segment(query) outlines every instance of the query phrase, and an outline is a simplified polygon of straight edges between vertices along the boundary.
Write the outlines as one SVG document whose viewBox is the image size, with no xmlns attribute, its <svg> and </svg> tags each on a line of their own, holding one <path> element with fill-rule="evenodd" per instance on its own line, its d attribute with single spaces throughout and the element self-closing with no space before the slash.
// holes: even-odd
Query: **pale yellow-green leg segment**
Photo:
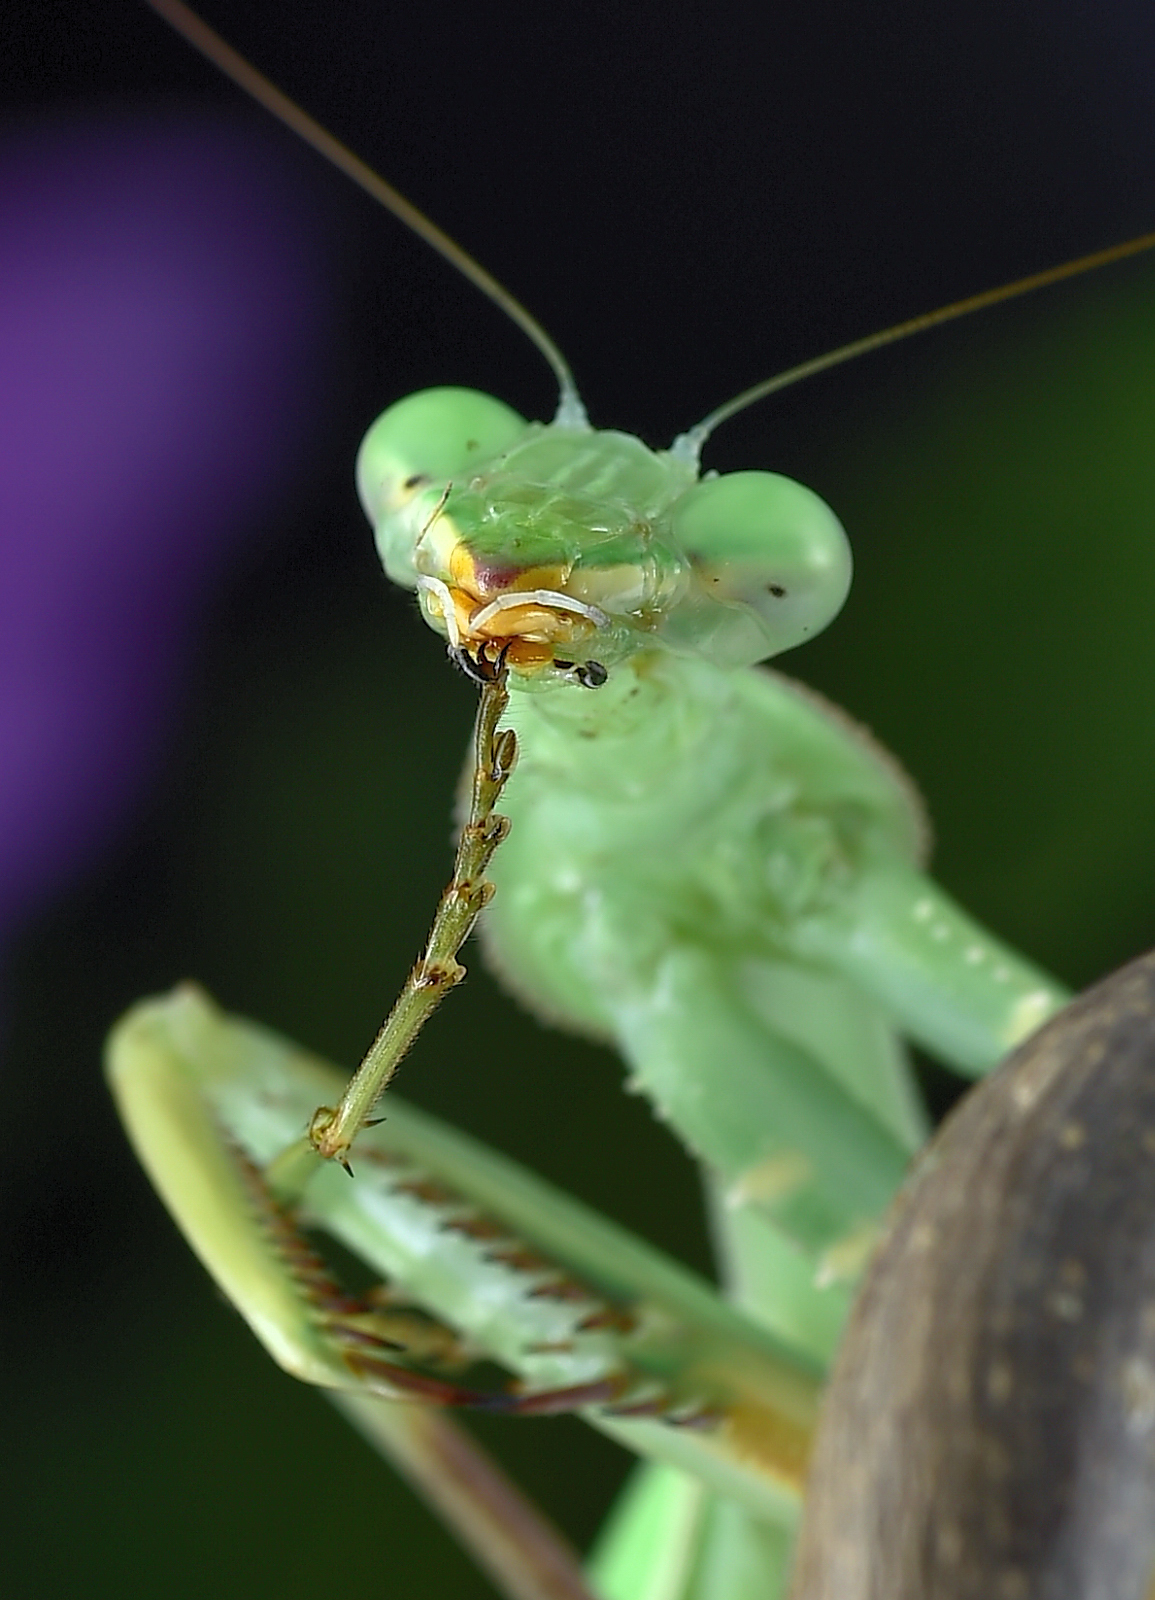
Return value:
<svg viewBox="0 0 1155 1600">
<path fill-rule="evenodd" d="M 602 1600 L 771 1600 L 784 1591 L 792 1539 L 788 1529 L 751 1517 L 745 1509 L 712 1493 L 699 1481 L 662 1465 L 648 1464 L 637 1469 L 603 1529 L 586 1567 L 590 1582 Z"/>
<path fill-rule="evenodd" d="M 841 1246 L 852 1232 L 877 1220 L 901 1180 L 910 1153 L 864 1104 L 844 1090 L 804 1048 L 770 1029 L 746 1001 L 727 960 L 688 943 L 671 949 L 659 962 L 649 987 L 610 997 L 615 1035 L 636 1083 L 689 1144 L 692 1152 L 726 1184 L 732 1203 L 756 1206 L 814 1258 Z"/>
<path fill-rule="evenodd" d="M 440 1516 L 509 1600 L 600 1600 L 584 1579 L 577 1554 L 463 1428 L 440 1410 L 430 1406 L 385 1401 L 356 1393 L 332 1392 L 331 1401 Z"/>
<path fill-rule="evenodd" d="M 888 1009 L 898 1027 L 937 1056 L 973 1076 L 987 1071 L 1070 1001 L 1070 991 L 994 937 L 923 873 L 902 862 L 878 861 L 847 883 L 844 895 L 821 912 L 800 919 L 791 936 L 801 957 L 822 961 L 858 983 Z"/>
<path fill-rule="evenodd" d="M 599 1538 L 588 1569 L 595 1587 L 610 1600 L 767 1600 L 785 1591 L 791 1543 L 787 1530 L 748 1516 L 743 1509 L 711 1494 L 702 1483 L 658 1465 L 641 1465 Z M 924 1120 L 912 1097 L 904 1053 L 873 1007 L 847 984 L 810 975 L 791 965 L 775 968 L 762 964 L 748 975 L 747 993 L 759 1002 L 769 1024 L 787 1017 L 818 1070 L 869 1095 L 900 1146 L 913 1150 L 921 1142 Z M 704 1181 L 723 1278 L 730 1298 L 768 1326 L 823 1360 L 831 1359 L 846 1319 L 850 1295 L 847 1283 L 816 1282 L 816 1264 L 753 1205 L 737 1203 L 732 1186 L 709 1172 Z"/>
<path fill-rule="evenodd" d="M 199 993 L 186 988 L 167 1000 L 145 1003 L 121 1022 L 110 1041 L 109 1071 L 117 1101 L 143 1163 L 206 1266 L 283 1367 L 328 1388 L 526 1413 L 582 1407 L 590 1421 L 629 1446 L 703 1478 L 760 1517 L 791 1526 L 796 1515 L 818 1398 L 818 1367 L 725 1305 L 707 1285 L 504 1159 L 391 1099 L 385 1125 L 364 1131 L 355 1181 L 331 1164 L 319 1166 L 307 1190 L 308 1220 L 334 1234 L 384 1276 L 393 1291 L 387 1300 L 343 1295 L 270 1196 L 259 1174 L 333 1087 L 333 1075 L 272 1034 L 221 1015 Z M 525 1383 L 525 1392 L 482 1393 L 438 1373 L 467 1349 L 512 1369 Z"/>
<path fill-rule="evenodd" d="M 587 1564 L 587 1573 L 596 1591 L 607 1600 L 682 1600 L 704 1528 L 709 1493 L 700 1481 L 660 1463 L 637 1467 L 602 1528 Z"/>
<path fill-rule="evenodd" d="M 589 1569 L 594 1585 L 611 1600 L 770 1600 L 784 1592 L 790 1557 L 790 1535 L 709 1493 L 702 1484 L 655 1465 L 641 1466 L 598 1541 Z M 902 1149 L 914 1152 L 925 1135 L 925 1117 L 914 1095 L 905 1053 L 876 1005 L 850 984 L 789 964 L 756 963 L 744 969 L 743 992 L 749 1005 L 777 1038 L 787 1026 L 819 1072 L 868 1102 Z M 850 1285 L 827 1278 L 818 1282 L 815 1259 L 799 1250 L 763 1212 L 734 1194 L 734 1186 L 708 1171 L 704 1179 L 718 1259 L 728 1294 L 744 1310 L 821 1359 L 832 1359 L 848 1312 Z M 848 1270 L 862 1259 L 852 1240 L 846 1252 Z M 865 1247 L 873 1233 L 867 1228 L 858 1241 Z"/>
</svg>

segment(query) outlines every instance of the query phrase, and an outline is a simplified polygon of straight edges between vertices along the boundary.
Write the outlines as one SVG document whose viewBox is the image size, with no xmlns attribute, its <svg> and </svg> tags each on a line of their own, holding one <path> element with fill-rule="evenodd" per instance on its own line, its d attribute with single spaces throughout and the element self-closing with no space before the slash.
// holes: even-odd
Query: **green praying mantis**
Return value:
<svg viewBox="0 0 1155 1600">
<path fill-rule="evenodd" d="M 785 1411 L 802 1431 L 809 1425 L 806 1386 L 827 1351 L 844 1303 L 839 1283 L 852 1278 L 871 1237 L 871 1225 L 921 1130 L 900 1070 L 872 1011 L 853 998 L 862 987 L 946 1055 L 972 1068 L 987 1065 L 1062 1000 L 1059 990 L 980 934 L 911 874 L 907 861 L 916 834 L 904 796 L 883 763 L 792 689 L 776 688 L 772 709 L 764 691 L 733 688 L 762 681 L 745 672 L 752 647 L 744 637 L 732 642 L 725 623 L 740 617 L 739 634 L 769 634 L 811 575 L 803 562 L 771 577 L 767 615 L 749 622 L 746 591 L 725 594 L 716 628 L 708 621 L 715 599 L 708 593 L 669 653 L 673 683 L 662 680 L 666 656 L 638 673 L 623 639 L 613 641 L 614 660 L 570 649 L 608 631 L 604 619 L 645 616 L 650 646 L 686 597 L 676 570 L 638 576 L 636 557 L 623 558 L 620 547 L 586 563 L 593 585 L 567 597 L 577 605 L 556 607 L 559 589 L 534 579 L 532 605 L 562 612 L 546 625 L 536 616 L 530 634 L 561 628 L 567 654 L 525 663 L 529 679 L 562 676 L 566 681 L 514 702 L 523 763 L 507 794 L 515 828 L 492 865 L 499 891 L 490 918 L 493 945 L 517 987 L 555 1015 L 620 1040 L 636 1077 L 714 1169 L 721 1226 L 751 1309 L 771 1321 L 777 1340 L 714 1326 L 700 1360 L 730 1370 L 751 1363 L 759 1396 L 786 1385 Z M 647 1447 L 703 1473 L 725 1499 L 672 1499 L 664 1525 L 697 1526 L 699 1543 L 684 1552 L 684 1592 L 740 1594 L 743 1580 L 765 1593 L 783 1549 L 762 1529 L 788 1526 L 797 1485 L 777 1464 L 746 1479 L 746 1454 L 733 1443 L 716 1449 L 727 1424 L 710 1416 L 710 1408 L 740 1412 L 743 1404 L 695 1377 L 683 1393 L 660 1391 L 660 1378 L 693 1373 L 695 1358 L 660 1346 L 640 1351 L 623 1379 L 614 1364 L 637 1331 L 611 1327 L 613 1313 L 692 1327 L 698 1314 L 693 1293 L 660 1283 L 640 1294 L 641 1311 L 627 1303 L 651 1269 L 639 1258 L 617 1266 L 610 1243 L 594 1243 L 596 1231 L 578 1249 L 591 1255 L 573 1281 L 586 1290 L 582 1320 L 591 1320 L 590 1368 L 576 1371 L 555 1326 L 536 1329 L 531 1338 L 546 1368 L 529 1376 L 538 1387 L 563 1389 L 608 1381 L 628 1386 L 599 1400 L 615 1429 L 650 1439 Z M 255 1088 L 265 1062 L 277 1077 L 291 1065 L 259 1034 L 214 1033 L 213 1017 L 186 996 L 172 1013 L 142 1018 L 121 1039 L 122 1056 L 136 1049 L 153 1066 L 166 1050 L 203 1062 L 220 1079 L 214 1111 L 261 1164 L 290 1141 L 324 1093 L 304 1078 L 299 1093 L 286 1096 L 271 1129 L 259 1134 L 247 1119 L 268 1110 Z M 491 628 L 492 638 L 461 640 L 453 567 L 463 543 L 460 512 L 434 469 L 410 455 L 412 411 L 393 411 L 366 459 L 367 498 L 415 477 L 435 480 L 415 486 L 396 535 L 378 521 L 379 536 L 399 568 L 423 539 L 436 550 L 419 592 L 427 615 L 455 644 L 492 668 L 506 631 Z M 765 793 L 804 788 L 798 773 L 752 771 L 750 742 L 731 733 L 765 725 L 775 717 L 775 749 L 790 748 L 825 796 L 787 842 L 774 839 Z M 410 1209 L 431 1213 L 435 1232 L 454 1216 L 473 1185 L 512 1197 L 519 1181 L 506 1171 L 484 1181 L 485 1159 L 454 1146 L 440 1199 L 409 1195 Z M 443 424 L 449 451 L 495 425 L 498 456 L 521 446 L 523 424 L 506 408 L 490 404 L 464 427 L 455 411 L 427 414 L 419 432 L 436 440 Z M 815 580 L 825 611 L 841 597 L 838 536 L 822 508 L 808 499 L 791 507 L 790 527 L 801 509 L 824 552 Z M 720 578 L 741 564 L 742 551 L 713 552 L 709 497 L 690 505 L 673 547 L 694 548 L 698 576 L 716 555 Z M 662 772 L 671 810 L 669 839 L 655 838 L 654 814 L 639 808 L 639 788 L 679 744 L 687 780 L 683 796 Z M 730 1119 L 699 1115 L 692 1062 L 728 1063 L 736 1074 L 720 1095 Z M 305 1203 L 327 1221 L 350 1201 L 341 1174 L 331 1169 L 310 1182 Z M 776 1045 L 780 1058 L 772 1111 L 757 1100 L 765 1085 L 743 1065 L 743 1034 L 757 1055 Z M 610 746 L 602 765 L 583 764 L 593 780 L 588 796 L 557 778 L 573 771 L 573 748 L 587 751 L 599 742 Z M 824 874 L 848 870 L 853 857 L 866 862 L 869 885 L 836 898 L 823 892 Z M 748 851 L 733 841 L 749 837 L 751 827 L 767 829 L 761 859 L 776 866 L 770 882 L 750 883 Z M 511 1237 L 564 1207 L 531 1191 L 509 1226 Z M 656 915 L 673 865 L 686 855 L 675 927 Z M 876 1073 L 868 1114 L 838 1079 L 860 1071 L 868 1054 Z M 599 880 L 621 889 L 618 900 L 592 908 L 578 903 Z M 654 1407 L 656 1397 L 672 1421 L 620 1421 L 629 1405 Z M 603 1558 L 603 1583 L 641 1594 L 640 1579 L 616 1577 L 613 1551 Z M 605 812 L 612 805 L 620 822 L 620 853 L 607 861 Z M 720 657 L 699 665 L 689 651 L 702 634 Z M 202 1122 L 196 1161 L 216 1147 L 210 1119 Z M 383 1141 L 405 1130 L 403 1111 L 388 1109 Z M 778 1147 L 757 1144 L 764 1130 L 787 1126 L 791 1135 Z M 648 1479 L 669 1495 L 686 1497 L 685 1479 Z M 663 1082 L 662 1073 L 685 1054 L 692 1074 Z M 848 823 L 849 835 L 822 835 L 828 813 Z M 705 831 L 686 850 L 687 815 L 701 818 Z M 498 606 L 481 624 L 506 623 L 519 608 Z M 542 1241 L 545 1260 L 559 1260 L 572 1245 Z M 181 1109 L 180 1124 L 194 1129 L 199 1099 Z M 495 600 L 471 594 L 470 623 Z M 375 1146 L 351 1155 L 359 1180 Z M 737 819 L 722 808 L 736 793 L 747 811 Z M 222 1166 L 209 1189 L 225 1195 L 229 1181 Z M 446 1271 L 457 1286 L 469 1283 L 459 1261 Z M 609 671 L 608 682 L 593 686 L 590 662 Z M 658 1568 L 652 1548 L 641 1562 L 656 1584 Z M 490 1292 L 488 1279 L 464 1291 L 478 1301 Z M 645 840 L 628 831 L 631 815 L 645 822 Z M 712 1560 L 732 1576 L 701 1576 Z M 440 395 L 424 405 L 475 404 Z M 524 1303 L 516 1309 L 520 1336 L 527 1339 Z M 647 868 L 642 844 L 655 846 L 655 863 Z M 792 1282 L 789 1261 L 810 1263 Z M 508 1279 L 514 1267 L 498 1262 L 495 1277 Z M 582 805 L 598 818 L 597 832 L 582 815 Z M 776 1251 L 779 1237 L 789 1238 L 793 1252 Z M 630 1545 L 629 1530 L 617 1535 L 619 1551 Z M 459 461 L 444 469 L 451 480 L 463 470 Z M 733 1577 L 744 1561 L 754 1578 Z M 761 969 L 734 976 L 743 961 Z M 551 703 L 575 708 L 550 717 Z M 471 473 L 486 458 L 466 456 Z M 428 1328 L 434 1358 L 439 1330 Z M 760 570 L 754 587 L 768 589 Z M 543 880 L 545 860 L 555 881 Z"/>
</svg>

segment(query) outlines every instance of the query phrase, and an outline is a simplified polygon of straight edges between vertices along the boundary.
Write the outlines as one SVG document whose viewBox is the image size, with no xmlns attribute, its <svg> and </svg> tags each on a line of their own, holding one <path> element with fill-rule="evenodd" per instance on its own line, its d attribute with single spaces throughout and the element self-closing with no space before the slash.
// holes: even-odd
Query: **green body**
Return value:
<svg viewBox="0 0 1155 1600">
<path fill-rule="evenodd" d="M 497 401 L 451 389 L 420 394 L 384 414 L 363 446 L 358 479 L 388 571 L 417 589 L 425 614 L 470 671 L 508 671 L 520 755 L 503 800 L 513 828 L 496 855 L 484 939 L 503 978 L 537 1013 L 615 1044 L 637 1089 L 703 1166 L 726 1290 L 737 1309 L 495 1157 L 385 1101 L 385 1127 L 363 1131 L 352 1154 L 354 1183 L 332 1165 L 305 1182 L 302 1207 L 433 1319 L 429 1348 L 384 1354 L 400 1323 L 322 1306 L 261 1202 L 255 1213 L 231 1141 L 258 1173 L 295 1141 L 333 1085 L 288 1047 L 187 997 L 129 1016 L 113 1042 L 111 1075 L 139 1152 L 203 1259 L 283 1365 L 323 1385 L 484 1404 L 460 1382 L 405 1375 L 452 1339 L 522 1375 L 532 1398 L 504 1409 L 553 1409 L 567 1398 L 654 1460 L 610 1524 L 592 1569 L 607 1600 L 769 1600 L 781 1592 L 812 1414 L 815 1376 L 830 1357 L 855 1279 L 924 1126 L 900 1039 L 909 1036 L 961 1071 L 982 1072 L 1065 1002 L 1063 990 L 979 928 L 922 873 L 920 809 L 902 772 L 842 715 L 756 662 L 817 632 L 838 612 L 850 577 L 845 538 L 831 512 L 806 489 L 766 473 L 699 480 L 687 452 L 654 453 L 623 435 L 527 424 Z M 531 1307 L 510 1269 L 453 1227 L 461 1206 L 478 1209 L 582 1286 L 577 1304 L 629 1311 L 589 1332 L 570 1305 Z M 422 1194 L 400 1189 L 389 1163 L 398 1146 L 418 1165 Z M 625 1422 L 614 1410 L 642 1399 L 656 1419 Z M 352 1360 L 349 1339 L 375 1340 L 373 1361 Z"/>
<path fill-rule="evenodd" d="M 611 434 L 599 469 L 596 435 L 569 427 L 519 434 L 515 419 L 495 460 L 455 459 L 452 442 L 417 508 L 380 507 L 371 485 L 432 475 L 425 436 L 391 447 L 414 405 L 438 440 L 459 437 L 458 391 L 431 391 L 384 414 L 363 445 L 358 477 L 387 568 L 397 574 L 394 550 L 436 548 L 425 571 L 448 583 L 503 550 L 502 586 L 517 590 L 523 504 L 550 507 L 578 482 L 635 508 L 628 544 L 619 515 L 610 544 L 565 522 L 560 556 L 538 521 L 526 565 L 554 570 L 564 593 L 576 574 L 582 596 L 614 594 L 613 575 L 659 551 L 650 586 L 620 583 L 626 614 L 582 646 L 612 668 L 596 691 L 541 672 L 513 673 L 510 716 L 522 754 L 503 801 L 514 826 L 492 869 L 498 891 L 483 930 L 498 972 L 522 999 L 547 1019 L 606 1038 L 621 1051 L 633 1086 L 702 1163 L 729 1292 L 756 1318 L 825 1358 L 845 1313 L 840 1281 L 855 1278 L 924 1123 L 898 1036 L 905 1033 L 963 1072 L 983 1072 L 1066 1001 L 1063 989 L 979 928 L 919 870 L 924 828 L 913 789 L 894 763 L 842 714 L 778 675 L 742 666 L 821 629 L 846 594 L 830 514 L 797 486 L 765 473 L 688 483 L 684 457 L 652 454 Z M 639 1596 L 661 1556 L 663 1533 L 639 1552 L 632 1543 L 655 1485 L 607 1543 L 600 1575 L 612 1595 Z M 754 1559 L 750 1579 L 697 1588 L 716 1511 L 705 1511 L 699 1555 L 685 1567 L 685 1595 L 767 1593 L 780 1584 L 780 1552 Z M 783 599 L 795 609 L 775 636 Z M 716 1549 L 743 1543 L 733 1526 Z M 586 512 L 594 530 L 613 520 Z M 522 465 L 538 478 L 512 483 Z M 690 574 L 680 593 L 669 575 Z"/>
<path fill-rule="evenodd" d="M 594 694 L 524 696 L 510 713 L 524 752 L 505 802 L 515 825 L 493 872 L 499 889 L 486 926 L 489 946 L 513 987 L 549 1016 L 615 1040 L 641 1086 L 707 1165 L 739 1187 L 765 1162 L 803 1156 L 810 1179 L 784 1188 L 773 1208 L 780 1223 L 809 1250 L 836 1245 L 847 1228 L 878 1215 L 922 1129 L 890 1031 L 895 1025 L 964 1070 L 983 1070 L 1061 1001 L 1058 990 L 967 920 L 917 869 L 919 822 L 901 775 L 849 723 L 785 679 L 661 655 L 642 659 Z M 711 1060 L 709 1102 L 696 1110 L 686 1105 L 695 1061 Z"/>
<path fill-rule="evenodd" d="M 509 676 L 521 757 L 504 799 L 514 825 L 492 872 L 499 890 L 486 929 L 499 971 L 530 1005 L 555 1021 L 611 1039 L 658 1110 L 734 1200 L 748 1200 L 833 1276 L 848 1244 L 876 1221 L 924 1129 L 890 1030 L 903 1031 L 963 1071 L 982 1072 L 1064 1002 L 1064 991 L 977 928 L 918 869 L 924 828 L 911 788 L 894 764 L 842 715 L 778 676 L 733 666 L 745 653 L 757 660 L 820 630 L 842 606 L 850 561 L 837 521 L 809 491 L 768 473 L 692 479 L 683 453 L 655 453 L 620 435 L 526 424 L 500 406 L 490 430 L 505 443 L 490 460 L 458 441 L 482 437 L 490 401 L 467 391 L 432 390 L 392 407 L 370 430 L 359 461 L 359 482 L 387 571 L 456 596 L 451 644 L 468 651 L 470 620 L 532 589 L 531 642 L 550 642 L 543 573 L 562 597 L 596 601 L 607 617 L 564 648 L 602 662 L 610 678 L 593 691 L 536 658 Z M 443 592 L 431 619 L 444 627 Z"/>
</svg>

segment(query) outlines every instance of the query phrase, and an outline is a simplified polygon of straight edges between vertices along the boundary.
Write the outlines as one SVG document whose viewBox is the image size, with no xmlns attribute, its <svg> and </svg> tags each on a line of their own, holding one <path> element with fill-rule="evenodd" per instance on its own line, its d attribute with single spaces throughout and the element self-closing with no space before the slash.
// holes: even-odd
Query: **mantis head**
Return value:
<svg viewBox="0 0 1155 1600">
<path fill-rule="evenodd" d="M 844 530 L 825 503 L 798 483 L 768 472 L 743 472 L 701 479 L 689 454 L 651 451 L 633 436 L 576 425 L 528 423 L 504 403 L 471 390 L 440 388 L 420 392 L 391 406 L 371 427 L 358 453 L 357 484 L 386 572 L 395 582 L 416 589 L 424 615 L 463 665 L 483 677 L 502 653 L 516 685 L 540 687 L 563 682 L 598 688 L 614 666 L 645 651 L 663 647 L 729 668 L 750 665 L 797 645 L 825 627 L 840 610 L 850 585 L 851 557 Z"/>
</svg>

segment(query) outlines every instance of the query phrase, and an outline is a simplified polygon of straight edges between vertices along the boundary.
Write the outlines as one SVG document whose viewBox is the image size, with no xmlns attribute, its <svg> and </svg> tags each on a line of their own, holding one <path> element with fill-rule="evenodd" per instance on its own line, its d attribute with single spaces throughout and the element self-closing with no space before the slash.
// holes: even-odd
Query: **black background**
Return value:
<svg viewBox="0 0 1155 1600">
<path fill-rule="evenodd" d="M 237 123 L 307 190 L 338 313 L 315 447 L 214 602 L 173 715 L 167 761 L 116 844 L 22 930 L 7 970 L 3 1182 L 4 1301 L 5 1589 L 16 1595 L 311 1595 L 334 1583 L 347 1592 L 486 1594 L 424 1514 L 309 1393 L 277 1375 L 187 1260 L 125 1149 L 98 1076 L 100 1037 L 131 998 L 194 974 L 224 1000 L 349 1063 L 360 1053 L 420 941 L 448 865 L 448 808 L 472 698 L 377 572 L 351 489 L 351 456 L 374 412 L 415 386 L 475 383 L 533 415 L 549 413 L 552 384 L 534 352 L 469 288 L 233 91 L 141 6 L 41 4 L 3 25 L 4 94 L 12 128 L 78 113 L 150 114 L 170 105 Z M 489 4 L 463 29 L 459 7 L 302 3 L 213 5 L 207 19 L 470 249 L 540 315 L 570 357 L 594 420 L 662 443 L 746 382 L 890 321 L 1155 226 L 1154 27 L 1147 9 L 1066 4 L 545 7 Z M 787 663 L 873 727 L 920 780 L 937 826 L 939 874 L 982 918 L 1078 985 L 1152 943 L 1152 580 L 1155 276 L 1141 263 L 994 313 L 817 381 L 734 422 L 709 449 L 713 467 L 768 466 L 803 477 L 838 509 L 855 544 L 859 580 L 832 634 Z M 405 1068 L 404 1090 L 704 1266 L 705 1250 L 689 1168 L 635 1101 L 621 1099 L 611 1058 L 540 1029 L 475 974 Z M 611 1448 L 567 1421 L 501 1428 L 496 1443 L 577 1539 L 590 1536 L 621 1467 Z M 329 1534 L 339 1517 L 351 1532 L 335 1558 Z"/>
</svg>

